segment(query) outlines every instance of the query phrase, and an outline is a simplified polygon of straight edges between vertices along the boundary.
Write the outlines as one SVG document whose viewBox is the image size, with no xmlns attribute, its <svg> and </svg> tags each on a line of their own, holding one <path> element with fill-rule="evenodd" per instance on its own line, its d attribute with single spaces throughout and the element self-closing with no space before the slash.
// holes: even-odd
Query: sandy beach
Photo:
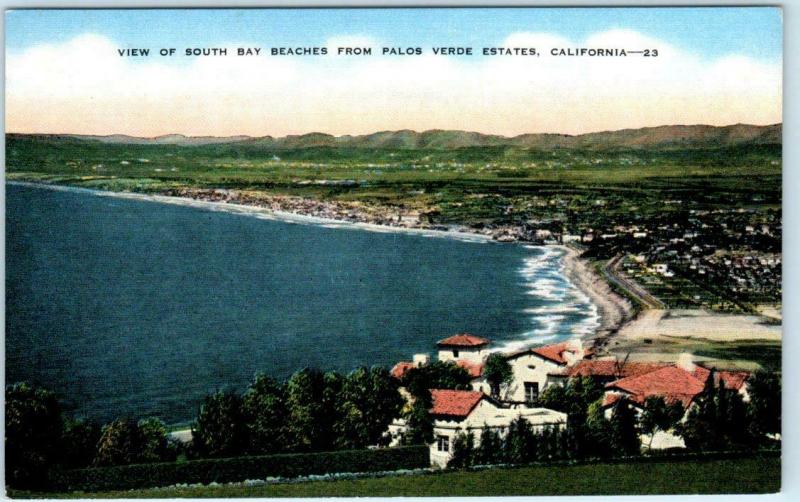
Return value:
<svg viewBox="0 0 800 502">
<path fill-rule="evenodd" d="M 588 337 L 592 341 L 596 348 L 604 346 L 610 337 L 614 336 L 625 323 L 632 319 L 634 311 L 630 301 L 613 292 L 607 283 L 601 278 L 579 257 L 579 253 L 571 247 L 558 245 L 557 247 L 564 250 L 565 254 L 563 258 L 564 272 L 568 279 L 587 295 L 593 303 L 597 306 L 600 317 L 600 326 L 596 332 Z"/>
</svg>

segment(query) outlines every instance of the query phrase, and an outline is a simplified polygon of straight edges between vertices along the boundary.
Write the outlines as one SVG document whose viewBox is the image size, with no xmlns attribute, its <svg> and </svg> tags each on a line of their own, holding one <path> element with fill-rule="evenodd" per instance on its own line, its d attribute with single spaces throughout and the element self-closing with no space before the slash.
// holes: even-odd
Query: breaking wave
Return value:
<svg viewBox="0 0 800 502">
<path fill-rule="evenodd" d="M 508 342 L 498 350 L 518 350 L 544 343 L 575 338 L 582 338 L 592 334 L 601 325 L 597 306 L 591 302 L 588 296 L 571 282 L 564 273 L 564 251 L 558 248 L 526 246 L 524 247 L 535 251 L 532 256 L 525 258 L 518 272 L 522 279 L 526 294 L 531 297 L 532 306 L 522 310 L 521 314 L 525 316 L 529 328 L 519 335 L 519 339 Z"/>
</svg>

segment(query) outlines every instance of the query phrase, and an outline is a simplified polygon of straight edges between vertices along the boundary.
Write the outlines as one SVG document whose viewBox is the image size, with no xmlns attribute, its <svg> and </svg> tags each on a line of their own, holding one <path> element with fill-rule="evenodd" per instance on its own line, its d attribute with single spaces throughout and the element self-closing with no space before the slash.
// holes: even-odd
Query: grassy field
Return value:
<svg viewBox="0 0 800 502">
<path fill-rule="evenodd" d="M 11 490 L 7 494 L 14 498 L 116 498 L 239 497 L 427 496 L 571 495 L 698 494 L 731 493 L 773 493 L 780 490 L 780 459 L 772 457 L 719 460 L 614 464 L 594 464 L 574 466 L 543 466 L 516 468 L 501 468 L 469 472 L 448 472 L 423 475 L 266 485 L 253 487 L 231 486 L 188 488 L 170 488 L 98 493 L 53 493 L 41 494 Z"/>
</svg>

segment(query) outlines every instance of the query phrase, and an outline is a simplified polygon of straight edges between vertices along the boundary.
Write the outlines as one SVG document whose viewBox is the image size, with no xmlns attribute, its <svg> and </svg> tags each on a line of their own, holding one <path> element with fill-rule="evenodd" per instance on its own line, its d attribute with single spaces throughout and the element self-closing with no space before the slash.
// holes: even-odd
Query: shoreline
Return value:
<svg viewBox="0 0 800 502">
<path fill-rule="evenodd" d="M 581 259 L 578 251 L 571 247 L 564 245 L 551 245 L 565 251 L 563 258 L 564 272 L 568 279 L 589 298 L 592 303 L 597 306 L 600 321 L 600 325 L 594 333 L 586 336 L 584 341 L 591 341 L 594 349 L 602 348 L 607 344 L 611 337 L 620 331 L 634 319 L 634 309 L 630 301 L 613 292 L 608 284 L 587 265 L 586 261 Z"/>
<path fill-rule="evenodd" d="M 133 200 L 146 201 L 241 214 L 284 223 L 317 225 L 328 228 L 353 229 L 383 233 L 392 233 L 396 232 L 429 237 L 454 239 L 469 242 L 532 245 L 561 249 L 564 253 L 561 258 L 562 269 L 565 277 L 597 307 L 600 326 L 593 332 L 583 335 L 581 339 L 592 343 L 595 348 L 604 346 L 610 337 L 622 329 L 633 318 L 633 308 L 629 301 L 619 296 L 579 257 L 579 253 L 574 248 L 561 244 L 539 244 L 517 239 L 505 232 L 499 235 L 506 237 L 498 239 L 496 234 L 477 231 L 468 227 L 455 227 L 447 230 L 414 226 L 381 224 L 349 219 L 339 219 L 282 210 L 255 204 L 244 204 L 227 200 L 210 200 L 201 197 L 209 192 L 185 190 L 183 195 L 171 195 L 113 191 L 46 183 L 17 180 L 6 180 L 7 184 L 13 185 L 83 193 L 104 197 L 115 197 Z M 227 193 L 213 190 L 209 193 Z M 194 194 L 199 197 L 186 196 Z"/>
<path fill-rule="evenodd" d="M 209 200 L 182 195 L 170 195 L 115 191 L 78 187 L 67 185 L 16 180 L 6 180 L 6 184 L 62 191 L 85 193 L 103 197 L 114 197 L 135 200 L 155 202 L 252 216 L 256 215 L 268 220 L 299 224 L 310 224 L 332 228 L 349 228 L 382 233 L 392 233 L 396 232 L 444 238 L 448 238 L 478 242 L 511 242 L 494 239 L 488 233 L 474 232 L 467 227 L 456 227 L 448 230 L 415 226 L 389 225 L 356 220 L 339 219 L 281 210 L 259 205 L 230 202 L 223 200 Z"/>
</svg>

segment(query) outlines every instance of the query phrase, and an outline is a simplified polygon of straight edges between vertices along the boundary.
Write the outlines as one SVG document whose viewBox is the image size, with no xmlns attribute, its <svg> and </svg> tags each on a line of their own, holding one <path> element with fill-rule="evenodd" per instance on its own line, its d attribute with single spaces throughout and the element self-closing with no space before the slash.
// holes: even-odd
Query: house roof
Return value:
<svg viewBox="0 0 800 502">
<path fill-rule="evenodd" d="M 490 340 L 467 333 L 461 333 L 439 341 L 437 345 L 441 347 L 443 346 L 450 347 L 479 347 L 490 344 Z"/>
<path fill-rule="evenodd" d="M 471 378 L 479 378 L 482 374 L 484 364 L 480 363 L 475 363 L 464 360 L 457 360 L 456 363 L 458 366 L 463 368 L 467 371 Z"/>
<path fill-rule="evenodd" d="M 616 360 L 612 359 L 605 360 L 582 360 L 573 366 L 563 370 L 562 374 L 571 377 L 580 377 L 587 376 L 617 378 L 635 376 L 651 372 L 669 365 L 665 363 L 650 363 L 628 362 L 623 364 Z"/>
<path fill-rule="evenodd" d="M 663 397 L 667 403 L 680 402 L 684 407 L 688 407 L 695 397 L 703 391 L 707 380 L 713 370 L 700 366 L 696 366 L 690 371 L 674 365 L 661 366 L 661 368 L 637 374 L 608 383 L 605 388 L 624 392 L 632 402 L 642 405 L 648 397 L 655 396 Z M 717 386 L 721 381 L 729 390 L 740 390 L 750 375 L 747 371 L 724 371 L 714 370 L 714 382 Z M 609 406 L 615 403 L 621 396 L 613 394 L 608 394 L 604 397 L 603 406 Z"/>
<path fill-rule="evenodd" d="M 529 354 L 533 354 L 556 363 L 560 365 L 564 365 L 568 363 L 567 359 L 563 356 L 567 352 L 574 353 L 576 352 L 571 343 L 569 341 L 565 342 L 528 349 L 508 355 L 506 359 L 513 359 L 517 357 Z M 589 351 L 584 351 L 583 355 L 587 355 Z"/>
<path fill-rule="evenodd" d="M 679 401 L 686 407 L 704 388 L 704 381 L 698 378 L 694 374 L 676 366 L 667 366 L 660 369 L 639 375 L 623 378 L 607 384 L 606 389 L 617 389 L 627 393 L 632 401 L 642 404 L 648 397 L 655 396 L 663 397 L 667 403 Z"/>
<path fill-rule="evenodd" d="M 724 382 L 726 388 L 732 390 L 738 390 L 743 387 L 750 376 L 750 373 L 745 371 L 726 371 L 718 370 L 715 374 L 715 383 L 718 383 L 720 379 Z"/>
<path fill-rule="evenodd" d="M 439 415 L 465 418 L 485 396 L 482 392 L 472 391 L 433 389 L 431 392 L 433 404 L 430 413 L 434 415 Z"/>
<path fill-rule="evenodd" d="M 390 371 L 391 376 L 398 379 L 402 379 L 409 370 L 415 367 L 414 363 L 409 361 L 399 361 Z"/>
</svg>

